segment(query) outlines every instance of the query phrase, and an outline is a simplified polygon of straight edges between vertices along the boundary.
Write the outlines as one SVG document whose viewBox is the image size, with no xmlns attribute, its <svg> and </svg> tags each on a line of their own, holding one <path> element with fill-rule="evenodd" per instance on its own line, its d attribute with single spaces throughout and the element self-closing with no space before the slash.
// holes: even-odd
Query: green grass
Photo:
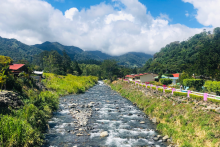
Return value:
<svg viewBox="0 0 220 147">
<path fill-rule="evenodd" d="M 143 93 L 134 89 L 131 89 L 129 84 L 123 84 L 117 83 L 115 84 L 111 84 L 112 89 L 118 91 L 123 97 L 127 98 L 134 103 L 136 103 L 139 108 L 143 109 L 146 114 L 151 117 L 156 117 L 159 122 L 160 122 L 157 126 L 157 130 L 159 130 L 163 135 L 167 135 L 172 138 L 173 142 L 178 143 L 178 146 L 187 147 L 196 147 L 207 146 L 214 147 L 219 145 L 220 141 L 220 137 L 219 135 L 220 131 L 219 114 L 212 112 L 205 112 L 202 110 L 193 110 L 194 105 L 192 103 L 186 104 L 179 104 L 173 105 L 173 102 L 168 99 L 163 99 L 163 100 L 155 98 L 157 96 L 151 97 L 147 96 Z"/>
</svg>

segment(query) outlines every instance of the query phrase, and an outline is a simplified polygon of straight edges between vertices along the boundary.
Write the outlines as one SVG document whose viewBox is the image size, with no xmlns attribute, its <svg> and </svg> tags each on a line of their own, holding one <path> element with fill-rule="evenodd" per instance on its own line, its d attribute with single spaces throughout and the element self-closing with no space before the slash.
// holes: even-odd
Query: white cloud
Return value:
<svg viewBox="0 0 220 147">
<path fill-rule="evenodd" d="M 32 44 L 41 43 L 45 41 L 56 41 L 66 45 L 72 45 L 77 46 L 85 50 L 99 50 L 112 55 L 119 55 L 130 51 L 143 52 L 152 54 L 160 50 L 160 48 L 171 42 L 184 40 L 196 33 L 200 33 L 203 29 L 193 29 L 180 24 L 169 25 L 170 20 L 168 15 L 162 14 L 159 17 L 155 18 L 151 16 L 150 12 L 148 12 L 146 7 L 137 0 L 114 0 L 118 5 L 112 5 L 103 3 L 95 6 L 91 6 L 89 9 L 83 9 L 80 11 L 76 8 L 72 8 L 66 11 L 64 15 L 61 11 L 54 8 L 47 2 L 40 0 L 5 0 L 0 2 L 0 36 L 10 38 L 15 38 L 27 44 Z M 115 7 L 120 9 L 115 9 Z"/>
<path fill-rule="evenodd" d="M 188 11 L 187 10 L 185 16 L 188 17 L 189 15 Z"/>
<path fill-rule="evenodd" d="M 56 0 L 54 1 L 61 2 L 65 2 L 65 0 Z"/>
<path fill-rule="evenodd" d="M 214 27 L 219 27 L 220 25 L 220 10 L 219 8 L 220 4 L 220 0 L 184 0 L 182 1 L 187 2 L 193 4 L 194 8 L 197 9 L 197 13 L 196 17 L 197 21 L 205 26 L 209 26 L 212 25 Z"/>
</svg>

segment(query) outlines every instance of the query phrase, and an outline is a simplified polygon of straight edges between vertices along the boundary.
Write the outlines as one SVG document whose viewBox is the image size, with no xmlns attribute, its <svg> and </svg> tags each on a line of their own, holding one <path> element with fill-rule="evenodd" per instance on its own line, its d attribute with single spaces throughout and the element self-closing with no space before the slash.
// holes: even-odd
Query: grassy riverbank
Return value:
<svg viewBox="0 0 220 147">
<path fill-rule="evenodd" d="M 167 135 L 172 138 L 173 142 L 183 147 L 199 147 L 203 146 L 212 147 L 218 147 L 220 144 L 220 117 L 217 113 L 209 111 L 210 112 L 205 112 L 201 110 L 193 110 L 194 105 L 193 103 L 185 104 L 186 103 L 176 104 L 168 98 L 153 96 L 147 96 L 132 85 L 124 82 L 114 82 L 114 84 L 110 84 L 111 88 L 120 93 L 124 97 L 128 99 L 134 103 L 136 103 L 139 108 L 143 109 L 144 112 L 151 117 L 155 117 L 159 123 L 156 128 L 164 135 Z"/>
<path fill-rule="evenodd" d="M 24 104 L 22 107 L 16 109 L 10 108 L 4 108 L 5 110 L 0 112 L 0 146 L 5 147 L 22 146 L 26 147 L 35 146 L 42 146 L 44 138 L 43 134 L 47 127 L 47 123 L 48 119 L 52 116 L 52 112 L 58 109 L 59 100 L 59 96 L 76 93 L 84 92 L 84 91 L 97 83 L 98 78 L 90 76 L 88 77 L 79 77 L 71 75 L 63 76 L 59 76 L 52 74 L 45 74 L 46 79 L 42 81 L 49 90 L 50 91 L 43 90 L 36 86 L 32 80 L 25 78 L 20 78 L 15 81 L 17 87 L 16 91 L 20 92 L 20 98 Z"/>
</svg>

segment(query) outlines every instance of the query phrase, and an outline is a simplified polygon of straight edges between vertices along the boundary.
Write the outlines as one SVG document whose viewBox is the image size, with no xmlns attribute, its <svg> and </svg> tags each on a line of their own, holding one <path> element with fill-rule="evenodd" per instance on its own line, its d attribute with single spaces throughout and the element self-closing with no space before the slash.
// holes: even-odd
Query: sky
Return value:
<svg viewBox="0 0 220 147">
<path fill-rule="evenodd" d="M 220 0 L 104 0 L 106 1 L 100 0 L 0 0 L 0 36 L 6 38 L 14 38 L 28 45 L 40 44 L 46 41 L 54 42 L 58 42 L 64 45 L 79 47 L 84 50 L 98 50 L 111 55 L 121 55 L 128 52 L 143 52 L 149 54 L 153 54 L 171 42 L 187 40 L 189 37 L 201 32 L 205 29 L 208 31 L 220 26 Z"/>
</svg>

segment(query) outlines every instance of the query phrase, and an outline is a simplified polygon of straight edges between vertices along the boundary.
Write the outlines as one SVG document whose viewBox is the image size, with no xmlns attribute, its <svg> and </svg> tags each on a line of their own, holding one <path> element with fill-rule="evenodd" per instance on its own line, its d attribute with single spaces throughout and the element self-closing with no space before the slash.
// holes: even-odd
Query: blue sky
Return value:
<svg viewBox="0 0 220 147">
<path fill-rule="evenodd" d="M 195 16 L 197 11 L 192 4 L 183 2 L 182 0 L 138 0 L 147 7 L 147 11 L 150 11 L 151 15 L 156 18 L 160 16 L 160 14 L 165 14 L 169 16 L 170 20 L 169 24 L 175 24 L 179 23 L 187 26 L 191 28 L 201 28 L 205 26 L 201 24 L 196 20 Z M 48 2 L 53 6 L 58 9 L 62 11 L 63 13 L 67 10 L 73 7 L 75 7 L 79 10 L 85 9 L 89 9 L 91 5 L 92 6 L 97 5 L 103 2 L 107 4 L 112 4 L 112 0 L 45 0 Z M 188 14 L 188 16 L 185 15 Z"/>
</svg>

